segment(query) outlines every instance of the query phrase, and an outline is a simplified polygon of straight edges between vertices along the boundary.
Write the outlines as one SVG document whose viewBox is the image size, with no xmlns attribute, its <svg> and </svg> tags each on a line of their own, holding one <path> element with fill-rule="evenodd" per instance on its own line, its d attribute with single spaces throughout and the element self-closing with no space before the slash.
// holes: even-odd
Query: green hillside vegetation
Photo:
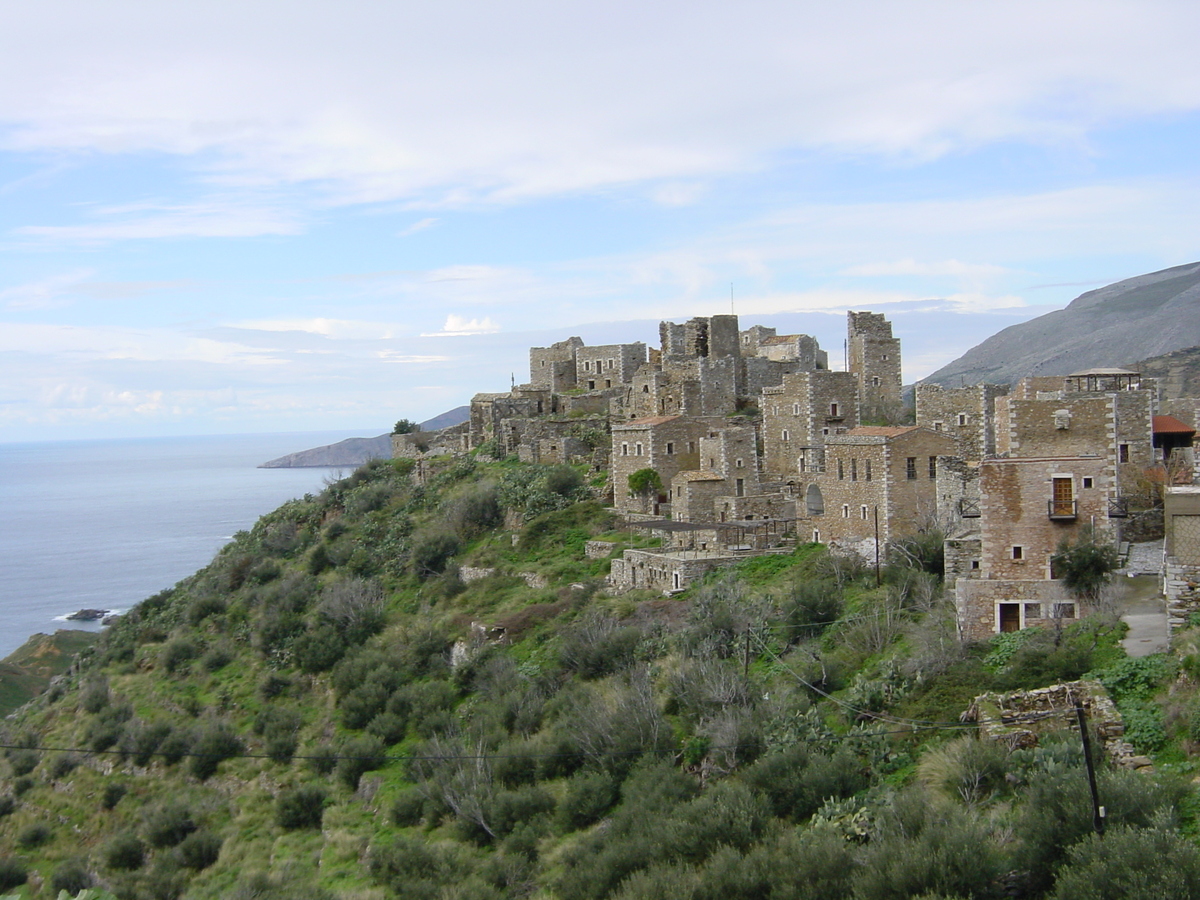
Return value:
<svg viewBox="0 0 1200 900">
<path fill-rule="evenodd" d="M 675 597 L 602 592 L 608 560 L 585 558 L 585 541 L 608 540 L 613 554 L 646 540 L 618 529 L 576 470 L 479 457 L 436 462 L 424 485 L 414 485 L 407 460 L 372 462 L 317 495 L 290 502 L 238 535 L 202 571 L 138 605 L 82 656 L 77 671 L 7 721 L 0 784 L 0 890 L 23 898 L 101 888 L 117 897 L 324 900 L 559 898 L 574 900 L 805 898 L 1196 897 L 1200 888 L 1191 751 L 1200 744 L 1198 635 L 1185 632 L 1178 658 L 1125 659 L 1115 618 L 1087 618 L 1055 632 L 1026 631 L 979 646 L 961 645 L 937 573 L 936 535 L 917 536 L 875 581 L 875 572 L 811 545 L 746 561 Z M 1102 679 L 1129 717 L 1131 736 L 1158 764 L 1153 776 L 1098 765 L 1109 833 L 1096 839 L 1079 734 L 1064 733 L 1026 751 L 980 741 L 959 716 L 979 692 L 1039 687 L 1092 672 Z M 464 584 L 462 566 L 496 570 Z"/>
</svg>

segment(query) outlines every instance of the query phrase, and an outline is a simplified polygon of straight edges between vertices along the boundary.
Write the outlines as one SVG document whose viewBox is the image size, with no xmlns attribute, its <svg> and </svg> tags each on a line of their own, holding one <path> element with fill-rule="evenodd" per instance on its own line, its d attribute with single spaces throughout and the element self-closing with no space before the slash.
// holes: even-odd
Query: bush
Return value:
<svg viewBox="0 0 1200 900">
<path fill-rule="evenodd" d="M 51 829 L 45 824 L 38 823 L 27 826 L 18 833 L 16 840 L 19 845 L 27 849 L 38 847 L 49 842 L 52 837 Z"/>
<path fill-rule="evenodd" d="M 243 752 L 243 743 L 225 723 L 211 723 L 202 729 L 196 738 L 190 764 L 191 773 L 201 781 L 205 780 L 215 774 L 221 762 Z"/>
<path fill-rule="evenodd" d="M 33 771 L 38 766 L 39 756 L 35 751 L 26 749 L 8 750 L 8 758 L 13 775 L 18 777 L 26 775 Z"/>
<path fill-rule="evenodd" d="M 152 810 L 146 815 L 144 828 L 146 838 L 152 846 L 159 848 L 173 847 L 180 843 L 189 835 L 196 831 L 198 827 L 191 812 L 187 807 L 177 804 L 166 804 Z"/>
<path fill-rule="evenodd" d="M 384 745 L 378 738 L 370 735 L 365 735 L 347 740 L 342 746 L 339 760 L 337 764 L 337 774 L 340 781 L 351 791 L 357 790 L 361 776 L 367 772 L 381 767 L 387 763 Z"/>
<path fill-rule="evenodd" d="M 60 780 L 64 778 L 72 772 L 80 765 L 82 761 L 81 757 L 74 753 L 66 752 L 55 756 L 49 766 L 49 775 L 52 780 Z"/>
<path fill-rule="evenodd" d="M 154 755 L 172 732 L 171 726 L 164 722 L 149 724 L 138 720 L 127 725 L 119 743 L 120 750 L 130 757 L 136 766 L 148 766 L 152 761 Z"/>
<path fill-rule="evenodd" d="M 230 645 L 223 643 L 213 647 L 202 656 L 200 661 L 203 668 L 209 672 L 215 672 L 226 666 L 236 658 L 236 654 Z"/>
<path fill-rule="evenodd" d="M 316 774 L 327 775 L 335 770 L 338 762 L 336 749 L 327 743 L 319 745 L 306 755 L 306 760 L 309 766 Z"/>
<path fill-rule="evenodd" d="M 847 798 L 867 787 L 868 781 L 864 766 L 846 748 L 829 755 L 808 752 L 801 746 L 795 746 L 763 757 L 746 770 L 744 777 L 747 783 L 767 796 L 774 815 L 798 823 L 806 821 L 821 808 L 827 798 Z"/>
<path fill-rule="evenodd" d="M 128 789 L 124 784 L 117 782 L 107 782 L 104 787 L 101 794 L 101 807 L 105 810 L 112 810 L 126 794 Z"/>
<path fill-rule="evenodd" d="M 327 795 L 324 790 L 316 786 L 304 786 L 285 792 L 278 797 L 276 805 L 276 823 L 284 829 L 317 829 L 321 827 Z"/>
<path fill-rule="evenodd" d="M 424 815 L 426 804 L 426 797 L 417 789 L 410 789 L 402 792 L 398 795 L 392 807 L 391 816 L 393 823 L 401 827 L 412 827 L 420 824 Z"/>
<path fill-rule="evenodd" d="M 413 571 L 423 579 L 440 574 L 454 555 L 459 552 L 461 545 L 457 536 L 445 531 L 425 535 L 415 540 L 410 556 Z"/>
<path fill-rule="evenodd" d="M 1196 897 L 1200 879 L 1200 851 L 1193 842 L 1172 831 L 1156 827 L 1147 829 L 1117 828 L 1100 838 L 1093 835 L 1071 848 L 1067 865 L 1060 870 L 1052 896 L 1053 900 L 1191 900 Z"/>
<path fill-rule="evenodd" d="M 126 870 L 132 870 L 140 868 L 145 862 L 146 847 L 142 840 L 133 834 L 123 834 L 115 837 L 105 847 L 103 853 L 105 864 L 109 869 Z"/>
<path fill-rule="evenodd" d="M 185 664 L 199 655 L 200 649 L 197 643 L 188 638 L 181 637 L 173 640 L 166 644 L 160 652 L 159 657 L 160 664 L 167 673 L 173 674 L 182 668 Z"/>
<path fill-rule="evenodd" d="M 0 818 L 6 817 L 12 814 L 16 808 L 16 803 L 15 798 L 10 795 L 0 795 Z"/>
<path fill-rule="evenodd" d="M 65 891 L 71 897 L 92 886 L 93 880 L 83 862 L 79 860 L 68 860 L 57 867 L 50 880 L 51 891 L 57 894 Z"/>
<path fill-rule="evenodd" d="M 88 681 L 81 690 L 80 703 L 85 712 L 92 714 L 98 713 L 109 704 L 110 700 L 109 686 L 106 678 L 99 676 Z"/>
<path fill-rule="evenodd" d="M 28 873 L 24 864 L 18 860 L 7 857 L 0 857 L 0 890 L 9 890 L 20 886 L 26 883 Z"/>
<path fill-rule="evenodd" d="M 199 830 L 190 834 L 179 843 L 175 853 L 181 866 L 197 871 L 207 868 L 212 865 L 218 860 L 223 841 L 218 835 L 206 830 Z"/>
</svg>

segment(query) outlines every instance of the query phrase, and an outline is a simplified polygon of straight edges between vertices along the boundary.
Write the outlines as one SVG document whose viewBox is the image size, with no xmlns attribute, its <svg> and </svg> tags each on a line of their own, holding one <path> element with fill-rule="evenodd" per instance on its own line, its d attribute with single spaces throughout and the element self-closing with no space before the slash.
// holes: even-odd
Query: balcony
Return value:
<svg viewBox="0 0 1200 900">
<path fill-rule="evenodd" d="M 1078 518 L 1077 509 L 1077 501 L 1073 500 L 1050 500 L 1048 503 L 1048 515 L 1051 520 L 1056 521 L 1073 521 Z"/>
<path fill-rule="evenodd" d="M 1129 514 L 1128 502 L 1126 498 L 1122 497 L 1113 497 L 1108 500 L 1108 518 L 1127 518 Z"/>
<path fill-rule="evenodd" d="M 977 499 L 964 498 L 959 500 L 959 513 L 961 518 L 977 518 L 981 516 L 980 507 L 980 501 Z"/>
</svg>

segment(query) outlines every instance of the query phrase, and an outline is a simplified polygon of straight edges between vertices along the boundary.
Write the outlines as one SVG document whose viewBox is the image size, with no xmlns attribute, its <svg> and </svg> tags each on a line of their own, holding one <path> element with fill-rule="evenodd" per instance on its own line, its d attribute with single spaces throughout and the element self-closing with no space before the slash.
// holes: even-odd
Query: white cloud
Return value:
<svg viewBox="0 0 1200 900">
<path fill-rule="evenodd" d="M 438 223 L 439 219 L 431 217 L 422 219 L 397 233 L 397 237 L 406 237 L 431 227 Z"/>
<path fill-rule="evenodd" d="M 1009 274 L 1011 270 L 1005 267 L 991 264 L 964 263 L 953 259 L 936 262 L 919 262 L 911 258 L 885 263 L 869 263 L 848 267 L 840 273 L 849 276 L 869 277 L 907 275 L 917 276 L 992 277 Z"/>
<path fill-rule="evenodd" d="M 1108 0 L 959 4 L 930 0 L 817 6 L 780 1 L 698 7 L 678 0 L 656 4 L 511 3 L 502 5 L 349 3 L 298 5 L 281 17 L 274 5 L 213 3 L 188 11 L 120 0 L 100 5 L 63 0 L 32 5 L 0 35 L 0 113 L 6 145 L 15 150 L 187 155 L 211 181 L 242 187 L 317 184 L 339 203 L 405 199 L 432 205 L 511 200 L 663 179 L 684 186 L 714 174 L 754 170 L 795 147 L 921 160 L 999 140 L 1084 147 L 1089 129 L 1133 117 L 1193 111 L 1200 105 L 1200 72 L 1191 37 L 1200 30 L 1200 9 L 1190 3 Z"/>
<path fill-rule="evenodd" d="M 396 338 L 411 330 L 403 326 L 391 323 L 336 319 L 319 317 L 305 319 L 283 319 L 249 320 L 235 323 L 229 327 L 255 331 L 280 332 L 301 332 L 338 340 L 386 340 Z"/>
<path fill-rule="evenodd" d="M 496 333 L 501 329 L 490 317 L 468 319 L 456 314 L 449 314 L 441 332 L 425 333 L 420 336 L 425 337 L 466 336 Z"/>
<path fill-rule="evenodd" d="M 94 274 L 92 270 L 88 269 L 46 277 L 37 281 L 0 289 L 0 305 L 13 311 L 43 309 L 67 305 L 71 294 L 77 291 L 79 285 Z"/>
<path fill-rule="evenodd" d="M 282 365 L 287 361 L 269 351 L 235 343 L 191 336 L 163 329 L 135 329 L 112 326 L 88 327 L 33 323 L 10 323 L 0 330 L 0 352 L 56 356 L 64 359 L 98 361 L 169 362 L 173 363 L 198 362 L 224 365 L 255 366 Z"/>
<path fill-rule="evenodd" d="M 93 213 L 94 222 L 80 225 L 24 225 L 13 230 L 14 235 L 44 241 L 89 244 L 104 244 L 116 241 L 191 237 L 214 238 L 241 238 L 268 235 L 296 235 L 305 229 L 296 215 L 282 210 L 231 199 L 211 199 L 189 204 L 158 204 L 142 203 L 96 209 Z"/>
</svg>

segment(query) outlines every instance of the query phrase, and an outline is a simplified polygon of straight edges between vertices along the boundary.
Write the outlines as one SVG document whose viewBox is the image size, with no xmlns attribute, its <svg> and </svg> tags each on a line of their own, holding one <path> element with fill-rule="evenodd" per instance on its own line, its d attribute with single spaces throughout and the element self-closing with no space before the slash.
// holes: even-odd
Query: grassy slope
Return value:
<svg viewBox="0 0 1200 900">
<path fill-rule="evenodd" d="M 423 487 L 413 486 L 401 464 L 371 464 L 317 497 L 289 503 L 234 539 L 206 569 L 145 603 L 110 631 L 71 683 L 41 698 L 8 727 L 10 745 L 81 748 L 75 755 L 11 749 L 1 771 L 15 807 L 0 823 L 0 878 L 6 858 L 47 879 L 73 859 L 121 897 L 291 897 L 706 896 L 765 895 L 763 886 L 733 884 L 761 870 L 794 872 L 798 883 L 817 883 L 814 866 L 832 868 L 823 896 L 883 896 L 865 873 L 922 859 L 921 834 L 933 845 L 946 823 L 983 841 L 961 851 L 982 860 L 974 877 L 893 874 L 892 882 L 967 896 L 994 896 L 1003 870 L 1026 870 L 1038 896 L 1052 864 L 1030 858 L 1037 785 L 1080 763 L 1068 750 L 978 760 L 952 727 L 921 729 L 904 720 L 953 724 L 972 696 L 986 689 L 1031 687 L 1105 668 L 1135 718 L 1135 736 L 1178 770 L 1190 773 L 1192 682 L 1174 682 L 1171 664 L 1123 666 L 1112 627 L 1084 621 L 1061 637 L 1028 633 L 989 649 L 961 647 L 935 579 L 911 570 L 890 570 L 886 584 L 808 544 L 789 555 L 758 558 L 677 598 L 598 593 L 607 561 L 584 559 L 583 543 L 594 536 L 629 545 L 596 503 L 584 502 L 571 474 L 495 462 L 449 462 Z M 325 792 L 320 828 L 284 828 L 276 807 L 304 786 Z M 898 827 L 890 812 L 897 789 L 943 818 Z M 144 864 L 122 870 L 111 850 L 117 837 L 146 843 Z M 155 824 L 173 816 L 193 823 L 191 842 L 172 847 Z M 1188 811 L 1175 788 L 1137 792 L 1146 805 Z M 453 574 L 455 564 L 496 567 L 496 574 L 465 585 Z M 230 755 L 209 774 L 174 749 Z M 1147 825 L 1149 813 L 1113 802 L 1112 821 Z M 822 844 L 828 835 L 861 831 L 872 841 Z M 222 849 L 210 865 L 195 848 L 206 835 Z M 537 573 L 550 586 L 531 588 L 519 573 Z M 324 767 L 314 756 L 347 756 Z"/>
</svg>

